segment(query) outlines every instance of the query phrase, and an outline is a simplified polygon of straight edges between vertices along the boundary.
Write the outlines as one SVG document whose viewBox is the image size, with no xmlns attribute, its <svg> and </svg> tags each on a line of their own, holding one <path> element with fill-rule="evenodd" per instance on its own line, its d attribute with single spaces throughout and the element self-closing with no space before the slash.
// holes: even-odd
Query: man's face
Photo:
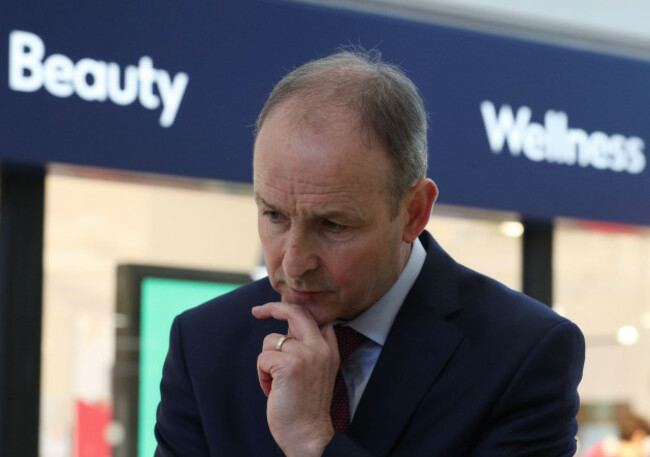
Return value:
<svg viewBox="0 0 650 457">
<path fill-rule="evenodd" d="M 407 213 L 402 207 L 398 216 L 392 219 L 386 191 L 392 170 L 387 154 L 379 143 L 363 129 L 357 115 L 341 109 L 334 110 L 320 123 L 306 122 L 291 113 L 291 103 L 275 108 L 265 121 L 256 141 L 254 164 L 254 188 L 258 211 L 258 228 L 271 284 L 283 296 L 281 301 L 306 306 L 321 327 L 337 318 L 353 319 L 383 296 L 399 276 L 408 258 L 411 246 L 402 240 Z"/>
</svg>

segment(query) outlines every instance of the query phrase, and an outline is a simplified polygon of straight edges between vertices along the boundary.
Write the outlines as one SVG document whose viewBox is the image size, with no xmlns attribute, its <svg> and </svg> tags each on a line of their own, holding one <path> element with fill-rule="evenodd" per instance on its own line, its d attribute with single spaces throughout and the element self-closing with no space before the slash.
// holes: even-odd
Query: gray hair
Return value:
<svg viewBox="0 0 650 457">
<path fill-rule="evenodd" d="M 311 61 L 291 71 L 277 84 L 269 96 L 257 119 L 255 135 L 256 138 L 265 120 L 272 110 L 283 103 L 298 97 L 313 107 L 342 105 L 360 114 L 363 123 L 383 145 L 388 154 L 394 170 L 393 177 L 388 184 L 389 202 L 392 206 L 392 217 L 396 216 L 403 198 L 414 183 L 427 176 L 427 116 L 421 96 L 416 86 L 397 66 L 381 61 L 380 52 L 354 49 L 342 51 L 324 58 Z"/>
</svg>

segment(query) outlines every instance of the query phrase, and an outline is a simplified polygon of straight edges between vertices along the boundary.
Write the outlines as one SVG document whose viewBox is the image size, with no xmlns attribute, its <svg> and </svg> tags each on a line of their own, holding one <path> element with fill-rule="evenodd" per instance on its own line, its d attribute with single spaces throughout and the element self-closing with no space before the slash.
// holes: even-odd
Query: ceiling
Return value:
<svg viewBox="0 0 650 457">
<path fill-rule="evenodd" d="M 650 60 L 650 3 L 646 0 L 545 0 L 541 2 L 514 0 L 302 0 L 314 3 L 322 3 L 350 8 L 368 10 L 420 20 L 467 27 L 474 29 L 602 52 Z"/>
</svg>

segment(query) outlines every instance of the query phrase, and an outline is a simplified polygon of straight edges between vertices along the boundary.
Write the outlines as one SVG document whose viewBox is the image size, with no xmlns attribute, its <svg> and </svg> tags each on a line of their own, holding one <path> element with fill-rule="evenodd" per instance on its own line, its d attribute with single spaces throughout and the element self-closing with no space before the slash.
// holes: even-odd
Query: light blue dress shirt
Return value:
<svg viewBox="0 0 650 457">
<path fill-rule="evenodd" d="M 410 255 L 404 269 L 397 280 L 385 295 L 366 311 L 352 320 L 344 322 L 335 322 L 351 327 L 369 339 L 355 350 L 341 366 L 341 370 L 347 386 L 349 401 L 350 419 L 354 416 L 359 402 L 378 359 L 393 322 L 407 295 L 417 278 L 423 266 L 426 256 L 426 252 L 420 241 L 416 239 L 412 246 Z"/>
</svg>

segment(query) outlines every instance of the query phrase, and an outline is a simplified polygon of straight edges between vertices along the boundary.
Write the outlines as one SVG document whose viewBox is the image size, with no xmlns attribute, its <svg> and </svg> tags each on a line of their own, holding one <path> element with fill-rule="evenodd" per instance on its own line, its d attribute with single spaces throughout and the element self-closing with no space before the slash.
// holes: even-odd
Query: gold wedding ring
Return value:
<svg viewBox="0 0 650 457">
<path fill-rule="evenodd" d="M 275 350 L 279 352 L 283 351 L 282 350 L 282 345 L 288 340 L 293 338 L 292 336 L 288 335 L 282 335 L 279 339 L 275 347 Z"/>
</svg>

